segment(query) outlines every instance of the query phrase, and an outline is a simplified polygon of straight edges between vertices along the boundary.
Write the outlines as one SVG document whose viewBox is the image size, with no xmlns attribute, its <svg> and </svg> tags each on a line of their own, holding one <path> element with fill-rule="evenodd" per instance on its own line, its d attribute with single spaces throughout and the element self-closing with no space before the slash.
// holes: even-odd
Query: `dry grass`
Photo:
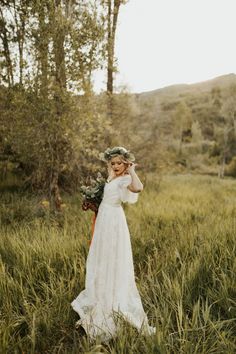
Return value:
<svg viewBox="0 0 236 354">
<path fill-rule="evenodd" d="M 1 194 L 1 200 L 0 287 L 0 343 L 1 353 L 130 353 L 223 353 L 236 353 L 236 246 L 235 242 L 236 226 L 236 181 L 230 179 L 220 180 L 216 178 L 203 176 L 165 176 L 160 183 L 155 175 L 148 175 L 145 187 L 137 204 L 125 206 L 126 213 L 131 233 L 136 279 L 143 303 L 151 324 L 157 326 L 157 335 L 153 339 L 140 337 L 137 331 L 127 323 L 123 324 L 118 338 L 107 344 L 89 342 L 85 335 L 74 329 L 74 324 L 78 317 L 69 304 L 84 287 L 86 257 L 88 252 L 92 214 L 81 212 L 79 196 L 67 197 L 65 215 L 59 218 L 40 213 L 37 208 L 37 200 L 15 192 Z M 7 218 L 10 209 L 11 217 Z"/>
</svg>

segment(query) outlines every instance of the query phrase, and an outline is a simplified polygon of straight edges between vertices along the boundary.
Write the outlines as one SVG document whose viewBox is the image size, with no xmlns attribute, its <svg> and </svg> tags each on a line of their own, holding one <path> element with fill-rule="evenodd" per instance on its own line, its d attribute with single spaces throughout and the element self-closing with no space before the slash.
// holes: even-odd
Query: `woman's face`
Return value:
<svg viewBox="0 0 236 354">
<path fill-rule="evenodd" d="M 110 164 L 111 162 L 111 167 L 114 172 L 116 176 L 119 176 L 123 174 L 127 167 L 127 164 L 124 163 L 119 156 L 116 156 L 112 158 Z"/>
</svg>

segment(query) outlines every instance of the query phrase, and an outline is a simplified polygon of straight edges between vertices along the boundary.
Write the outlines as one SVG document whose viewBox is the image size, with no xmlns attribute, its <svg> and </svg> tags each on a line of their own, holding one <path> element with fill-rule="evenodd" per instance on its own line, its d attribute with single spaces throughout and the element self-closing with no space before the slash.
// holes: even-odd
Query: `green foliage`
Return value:
<svg viewBox="0 0 236 354">
<path fill-rule="evenodd" d="M 105 32 L 103 25 L 103 14 L 98 1 L 78 1 L 72 2 L 62 1 L 43 1 L 23 2 L 18 0 L 10 3 L 5 2 L 1 4 L 1 15 L 5 14 L 5 20 L 0 23 L 8 29 L 9 35 L 5 40 L 9 49 L 9 60 L 6 58 L 0 79 L 5 86 L 6 82 L 3 76 L 9 77 L 11 71 L 14 78 L 18 76 L 18 67 L 10 67 L 13 59 L 19 63 L 20 75 L 19 83 L 8 82 L 8 88 L 2 86 L 0 92 L 0 107 L 1 111 L 0 124 L 0 159 L 18 163 L 25 178 L 26 185 L 33 189 L 46 191 L 50 197 L 54 195 L 55 201 L 60 202 L 59 190 L 58 185 L 67 190 L 75 190 L 78 186 L 78 181 L 91 169 L 105 143 L 110 124 L 104 112 L 98 115 L 97 108 L 92 91 L 92 72 L 103 64 L 105 54 L 104 49 Z M 26 47 L 32 49 L 27 57 L 29 66 L 28 74 L 24 60 Z M 17 35 L 15 39 L 11 35 L 15 30 Z M 12 10 L 13 16 L 8 15 Z"/>
<path fill-rule="evenodd" d="M 215 166 L 215 173 L 217 173 L 218 168 L 217 164 L 221 161 L 224 148 L 224 129 L 226 125 L 226 119 L 223 114 L 226 110 L 222 108 L 228 108 L 228 116 L 230 113 L 230 127 L 235 126 L 234 113 L 234 105 L 235 99 L 229 99 L 235 96 L 234 88 L 236 81 L 236 76 L 233 74 L 220 77 L 209 81 L 191 85 L 176 85 L 153 91 L 134 95 L 132 97 L 136 113 L 135 117 L 129 116 L 129 120 L 133 121 L 132 127 L 136 135 L 137 143 L 142 136 L 142 154 L 139 155 L 145 160 L 144 167 L 150 171 L 152 165 L 157 167 L 162 164 L 164 171 L 179 171 L 179 164 L 175 166 L 175 162 L 184 159 L 186 162 L 186 170 L 189 166 L 188 161 L 194 159 L 196 154 L 203 154 L 201 159 L 205 165 L 204 169 L 207 170 L 214 160 Z M 230 161 L 235 154 L 235 129 L 232 129 L 228 136 L 228 142 L 225 151 L 226 164 Z M 132 150 L 139 151 L 138 142 Z M 211 159 L 216 156 L 220 158 Z"/>
<path fill-rule="evenodd" d="M 180 101 L 176 107 L 175 109 L 175 113 L 173 118 L 174 122 L 174 126 L 175 132 L 180 133 L 178 134 L 182 137 L 183 132 L 186 131 L 191 130 L 192 122 L 192 116 L 191 111 L 185 102 L 186 101 Z"/>
<path fill-rule="evenodd" d="M 236 177 L 236 157 L 234 156 L 231 161 L 226 168 L 226 175 L 234 177 Z"/>
<path fill-rule="evenodd" d="M 203 136 L 202 134 L 201 127 L 198 121 L 194 121 L 192 124 L 191 128 L 192 136 L 192 142 L 194 142 L 200 145 L 203 140 Z"/>
<path fill-rule="evenodd" d="M 33 188 L 45 191 L 48 190 L 51 179 L 52 172 L 56 169 L 60 177 L 60 184 L 68 187 L 78 184 L 78 179 L 82 177 L 86 172 L 85 167 L 89 168 L 86 159 L 93 161 L 98 158 L 98 154 L 102 145 L 103 141 L 102 135 L 108 126 L 101 115 L 98 117 L 95 107 L 90 109 L 88 103 L 83 101 L 83 98 L 79 101 L 69 93 L 64 95 L 63 109 L 59 118 L 56 112 L 57 106 L 54 100 L 46 100 L 41 97 L 36 97 L 33 92 L 15 89 L 9 90 L 2 103 L 3 114 L 1 120 L 4 122 L 1 129 L 4 134 L 4 141 L 2 142 L 3 150 L 10 146 L 11 150 L 11 155 L 7 157 L 18 163 L 25 175 L 25 179 Z M 100 119 L 100 124 L 98 129 L 96 125 Z M 97 146 L 93 145 L 97 141 Z"/>
<path fill-rule="evenodd" d="M 236 185 L 234 180 L 199 176 L 167 176 L 160 182 L 156 174 L 148 174 L 146 178 L 144 189 L 136 206 L 125 206 L 131 237 L 137 286 L 140 292 L 144 308 L 148 315 L 150 323 L 157 326 L 157 335 L 151 338 L 140 336 L 135 328 L 122 320 L 118 337 L 106 344 L 98 342 L 90 343 L 84 332 L 75 330 L 74 326 L 79 316 L 70 308 L 70 303 L 84 287 L 86 258 L 89 250 L 88 240 L 91 236 L 91 214 L 81 212 L 79 196 L 67 197 L 68 207 L 65 211 L 63 224 L 60 228 L 56 223 L 47 223 L 44 219 L 18 220 L 17 225 L 1 225 L 0 264 L 0 346 L 3 353 L 25 352 L 38 353 L 50 353 L 59 351 L 63 353 L 90 353 L 94 352 L 113 353 L 204 353 L 234 353 L 236 349 L 236 331 L 235 320 L 236 314 L 235 251 L 235 207 Z M 19 195 L 8 196 L 4 193 L 1 200 L 13 208 L 19 203 Z M 32 206 L 37 201 L 28 199 Z"/>
</svg>

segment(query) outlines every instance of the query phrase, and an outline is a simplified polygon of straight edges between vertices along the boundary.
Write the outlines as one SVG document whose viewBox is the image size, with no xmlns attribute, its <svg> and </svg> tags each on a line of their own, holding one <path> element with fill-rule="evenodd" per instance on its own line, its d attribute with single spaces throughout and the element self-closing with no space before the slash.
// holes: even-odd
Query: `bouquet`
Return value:
<svg viewBox="0 0 236 354">
<path fill-rule="evenodd" d="M 94 211 L 96 215 L 98 211 L 98 208 L 102 200 L 103 196 L 104 188 L 106 180 L 105 179 L 101 174 L 99 171 L 95 180 L 91 178 L 90 179 L 90 184 L 88 185 L 82 185 L 80 189 L 80 191 L 83 197 L 82 209 L 85 210 L 92 209 L 90 210 Z"/>
</svg>

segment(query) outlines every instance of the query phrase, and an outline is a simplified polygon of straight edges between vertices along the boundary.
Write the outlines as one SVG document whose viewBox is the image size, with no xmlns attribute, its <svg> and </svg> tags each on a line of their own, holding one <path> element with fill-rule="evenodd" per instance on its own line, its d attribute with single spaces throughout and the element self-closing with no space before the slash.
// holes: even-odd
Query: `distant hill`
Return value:
<svg viewBox="0 0 236 354">
<path fill-rule="evenodd" d="M 154 96 L 158 97 L 169 96 L 177 96 L 184 93 L 186 94 L 191 93 L 200 93 L 209 92 L 215 87 L 220 87 L 221 89 L 225 89 L 225 88 L 230 86 L 236 84 L 236 74 L 232 73 L 225 75 L 214 78 L 210 80 L 205 81 L 192 84 L 181 84 L 173 85 L 158 89 L 137 94 L 136 93 L 136 97 L 147 97 Z"/>
<path fill-rule="evenodd" d="M 179 103 L 184 101 L 192 111 L 192 117 L 194 121 L 198 121 L 201 125 L 205 139 L 211 138 L 212 133 L 212 123 L 219 118 L 215 113 L 213 107 L 212 108 L 214 98 L 212 94 L 212 89 L 217 89 L 220 95 L 221 105 L 229 94 L 229 89 L 232 85 L 236 86 L 236 74 L 229 74 L 214 78 L 214 79 L 192 84 L 187 84 L 173 85 L 151 91 L 135 94 L 132 95 L 133 104 L 136 108 L 136 112 L 138 112 L 135 117 L 136 127 L 137 131 L 146 138 L 148 138 L 148 134 L 152 132 L 155 125 L 159 122 L 159 131 L 168 134 L 176 107 Z"/>
<path fill-rule="evenodd" d="M 236 98 L 236 74 L 232 73 L 231 74 L 220 76 L 213 79 L 198 83 L 173 85 L 143 93 L 132 94 L 130 99 L 133 107 L 133 114 L 129 119 L 130 129 L 136 133 L 139 146 L 134 146 L 134 150 L 139 151 L 139 156 L 150 156 L 150 165 L 155 161 L 160 160 L 160 153 L 162 152 L 162 160 L 175 162 L 178 161 L 178 151 L 180 143 L 181 117 L 177 117 L 177 112 L 180 104 L 184 105 L 191 116 L 189 126 L 182 129 L 187 138 L 182 143 L 182 148 L 184 159 L 189 167 L 197 155 L 199 161 L 202 159 L 201 165 L 210 166 L 213 160 L 216 167 L 221 158 L 225 123 L 221 109 L 228 97 L 232 96 Z M 230 162 L 232 158 L 236 155 L 236 140 L 232 131 L 229 137 L 229 145 L 227 150 L 226 163 Z M 199 137 L 201 137 L 201 143 L 196 143 L 196 136 L 192 139 L 193 133 L 192 129 L 193 123 Z"/>
<path fill-rule="evenodd" d="M 218 93 L 221 106 L 229 94 L 230 87 L 235 86 L 236 88 L 236 74 L 231 73 L 231 74 L 220 76 L 210 80 L 193 84 L 186 84 L 174 85 L 151 91 L 132 95 L 133 99 L 133 105 L 135 106 L 138 113 L 135 119 L 140 127 L 146 126 L 145 133 L 147 136 L 148 131 L 152 129 L 156 122 L 163 122 L 165 126 L 171 123 L 177 104 L 184 101 L 191 110 L 193 116 L 193 120 L 198 120 L 202 125 L 203 132 L 206 131 L 205 127 L 210 121 L 219 119 L 213 108 L 215 98 L 214 95 L 214 88 Z"/>
</svg>

